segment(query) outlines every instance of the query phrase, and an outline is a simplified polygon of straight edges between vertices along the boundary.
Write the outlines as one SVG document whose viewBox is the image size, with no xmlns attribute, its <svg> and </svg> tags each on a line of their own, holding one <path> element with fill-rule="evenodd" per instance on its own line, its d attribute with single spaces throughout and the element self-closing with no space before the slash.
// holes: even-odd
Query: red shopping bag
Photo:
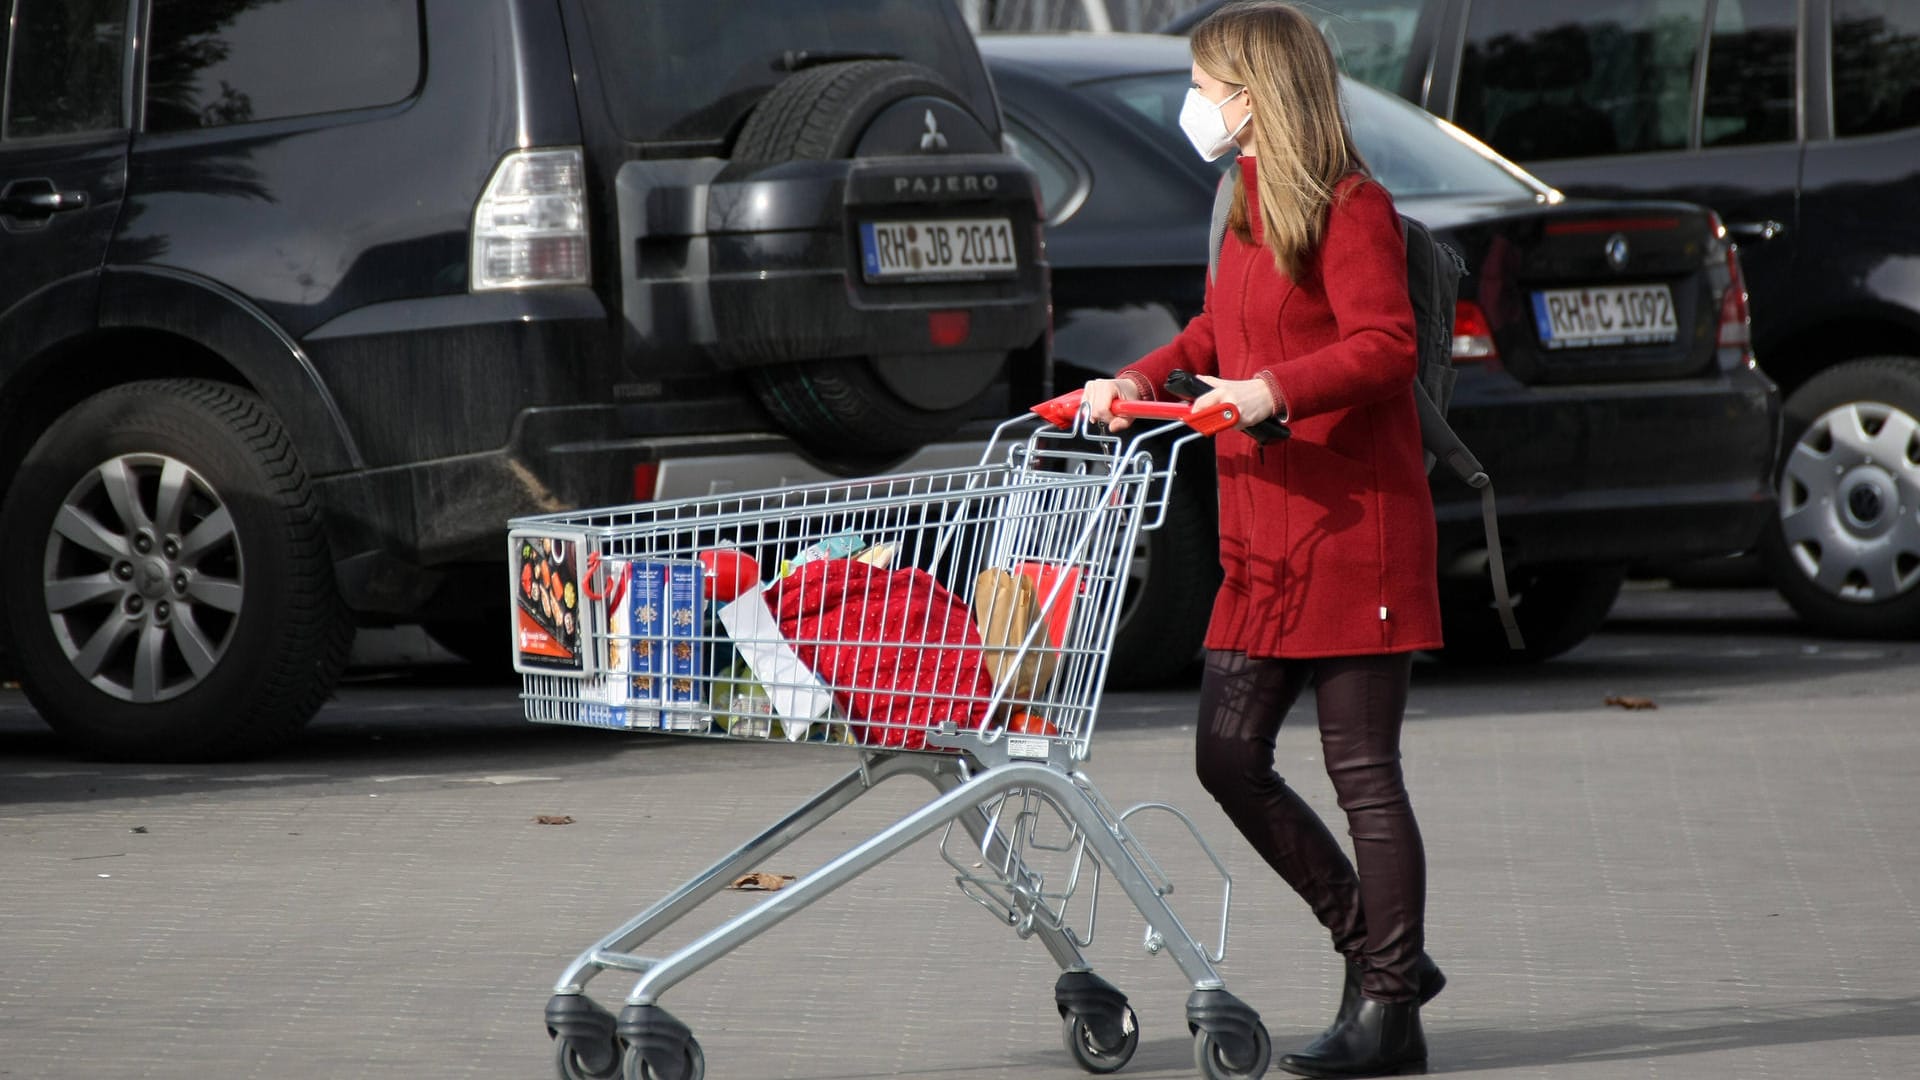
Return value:
<svg viewBox="0 0 1920 1080">
<path fill-rule="evenodd" d="M 950 719 L 963 730 L 980 728 L 993 687 L 982 661 L 982 643 L 968 605 L 930 575 L 918 569 L 887 570 L 846 558 L 806 563 L 768 589 L 768 603 L 796 654 L 831 689 L 851 723 L 854 736 L 862 744 L 915 750 L 924 748 L 926 728 Z"/>
</svg>

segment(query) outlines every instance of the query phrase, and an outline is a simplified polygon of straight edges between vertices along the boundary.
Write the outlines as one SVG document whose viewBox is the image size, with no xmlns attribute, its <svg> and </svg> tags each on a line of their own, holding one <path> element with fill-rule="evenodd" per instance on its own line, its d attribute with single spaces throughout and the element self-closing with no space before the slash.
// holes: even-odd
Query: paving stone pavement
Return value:
<svg viewBox="0 0 1920 1080">
<path fill-rule="evenodd" d="M 584 734 L 621 742 L 617 768 L 564 770 L 507 761 L 469 775 L 315 776 L 294 765 L 153 770 L 139 786 L 89 798 L 86 765 L 0 774 L 0 1078 L 544 1078 L 554 1075 L 541 1013 L 553 980 L 579 951 L 851 767 L 837 750 Z M 1644 710 L 1414 717 L 1405 737 L 1409 778 L 1430 850 L 1429 945 L 1452 981 L 1425 1013 L 1434 1071 L 1467 1077 L 1760 1078 L 1814 1075 L 1884 1080 L 1920 1077 L 1920 827 L 1920 710 L 1913 695 L 1777 701 L 1760 697 Z M 957 893 L 935 835 L 670 990 L 662 1000 L 701 1040 L 711 1078 L 1067 1078 L 1083 1075 L 1062 1052 L 1050 959 Z M 1262 1013 L 1278 1052 L 1305 1041 L 1331 1016 L 1339 971 L 1304 907 L 1240 843 L 1190 775 L 1190 723 L 1175 715 L 1098 735 L 1089 771 L 1115 805 L 1165 799 L 1193 812 L 1236 876 L 1226 984 Z M 1139 1010 L 1143 1041 L 1123 1077 L 1194 1077 L 1179 968 L 1142 950 L 1140 916 L 1109 886 L 1089 957 Z M 931 790 L 906 778 L 884 785 L 763 869 L 802 874 L 909 812 Z M 1142 820 L 1141 833 L 1178 888 L 1174 900 L 1196 936 L 1211 936 L 1219 902 L 1210 867 L 1171 819 Z M 1333 808 L 1310 725 L 1293 724 L 1280 736 L 1283 766 L 1312 803 Z M 759 898 L 725 892 L 664 936 L 681 944 Z M 611 973 L 592 986 L 616 1010 L 631 981 Z"/>
</svg>

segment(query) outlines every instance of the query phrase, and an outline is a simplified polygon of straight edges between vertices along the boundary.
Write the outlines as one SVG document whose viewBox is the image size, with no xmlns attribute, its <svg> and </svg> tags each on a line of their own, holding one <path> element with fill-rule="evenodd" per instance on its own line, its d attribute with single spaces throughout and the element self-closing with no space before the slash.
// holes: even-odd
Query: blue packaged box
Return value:
<svg viewBox="0 0 1920 1080">
<path fill-rule="evenodd" d="M 621 563 L 607 604 L 605 676 L 583 685 L 584 721 L 634 729 L 704 731 L 711 726 L 705 691 L 707 681 L 706 646 L 700 639 L 704 618 L 704 566 L 695 560 L 643 559 Z"/>
</svg>

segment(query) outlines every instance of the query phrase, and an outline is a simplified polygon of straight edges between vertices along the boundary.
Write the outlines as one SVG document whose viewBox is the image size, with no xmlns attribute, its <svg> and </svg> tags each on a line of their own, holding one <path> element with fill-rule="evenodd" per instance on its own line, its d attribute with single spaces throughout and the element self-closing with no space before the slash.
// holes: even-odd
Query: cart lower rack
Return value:
<svg viewBox="0 0 1920 1080">
<path fill-rule="evenodd" d="M 705 1060 L 693 1033 L 659 1004 L 670 987 L 936 830 L 960 889 L 1024 937 L 1037 937 L 1063 971 L 1054 989 L 1067 1051 L 1088 1072 L 1114 1072 L 1132 1057 L 1140 1032 L 1125 995 L 1093 973 L 1081 950 L 1092 942 L 1100 879 L 1107 874 L 1147 921 L 1146 948 L 1169 954 L 1193 987 L 1186 1011 L 1202 1076 L 1257 1079 L 1267 1070 L 1271 1044 L 1256 1012 L 1228 993 L 1213 966 L 1224 957 L 1231 881 L 1186 815 L 1158 802 L 1116 811 L 1084 771 L 1137 532 L 1159 526 L 1180 447 L 1200 434 L 1167 440 L 1160 467 L 1142 442 L 1185 429 L 1171 423 L 1123 440 L 1089 433 L 1076 394 L 1034 410 L 1050 421 L 1019 440 L 1007 434 L 1030 417 L 1005 423 L 979 466 L 516 520 L 511 529 L 516 661 L 529 720 L 708 738 L 848 746 L 858 761 L 843 777 L 580 954 L 559 978 L 545 1014 L 562 1080 L 700 1080 Z M 657 956 L 634 950 L 882 782 L 905 774 L 932 784 L 932 801 L 691 943 Z M 1197 943 L 1166 901 L 1173 886 L 1128 825 L 1144 811 L 1169 812 L 1183 822 L 1224 879 L 1217 947 Z M 588 981 L 608 970 L 638 975 L 617 1017 L 585 994 Z M 1198 434 L 1232 426 L 1233 414 L 1134 403 L 1135 415 L 1182 419 Z"/>
</svg>

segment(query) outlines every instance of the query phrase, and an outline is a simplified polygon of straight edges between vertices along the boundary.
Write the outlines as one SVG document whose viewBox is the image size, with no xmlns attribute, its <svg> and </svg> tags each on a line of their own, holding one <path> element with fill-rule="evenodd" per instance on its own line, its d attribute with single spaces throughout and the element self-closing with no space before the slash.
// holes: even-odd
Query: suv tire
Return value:
<svg viewBox="0 0 1920 1080">
<path fill-rule="evenodd" d="M 1463 667 L 1537 663 L 1565 653 L 1591 636 L 1603 623 L 1618 597 L 1625 575 L 1624 567 L 1564 567 L 1524 568 L 1509 572 L 1514 615 L 1525 642 L 1523 650 L 1511 650 L 1493 602 L 1491 586 L 1487 581 L 1441 581 L 1443 647 L 1433 654 L 1437 659 Z"/>
<path fill-rule="evenodd" d="M 1779 514 L 1770 520 L 1763 538 L 1765 562 L 1777 588 L 1799 614 L 1819 632 L 1836 636 L 1901 637 L 1920 631 L 1920 360 L 1879 356 L 1838 365 L 1809 380 L 1789 397 L 1783 410 L 1783 451 L 1779 477 Z"/>
<path fill-rule="evenodd" d="M 126 384 L 88 398 L 56 421 L 30 451 L 0 513 L 0 581 L 11 600 L 5 612 L 28 698 L 51 726 L 91 754 L 130 760 L 211 760 L 256 754 L 290 738 L 320 708 L 344 664 L 352 636 L 306 475 L 285 431 L 259 398 L 222 383 L 182 379 Z"/>
<path fill-rule="evenodd" d="M 749 378 L 757 395 L 779 423 L 809 447 L 828 452 L 877 459 L 902 453 L 948 434 L 973 412 L 968 406 L 991 384 L 1005 358 L 997 354 L 979 357 L 955 354 L 940 361 L 950 369 L 935 379 L 932 362 L 904 361 L 906 378 L 886 378 L 886 371 L 903 366 L 899 358 L 840 358 L 754 367 Z M 963 98 L 930 69 L 907 62 L 863 60 L 823 64 L 796 73 L 775 87 L 748 118 L 734 144 L 733 159 L 746 162 L 840 159 L 872 153 L 906 153 L 915 147 L 863 145 L 869 128 L 884 111 L 916 99 L 931 99 L 949 119 L 942 144 L 995 149 L 991 137 L 966 108 Z M 974 121 L 972 131 L 953 128 L 954 110 Z"/>
</svg>

